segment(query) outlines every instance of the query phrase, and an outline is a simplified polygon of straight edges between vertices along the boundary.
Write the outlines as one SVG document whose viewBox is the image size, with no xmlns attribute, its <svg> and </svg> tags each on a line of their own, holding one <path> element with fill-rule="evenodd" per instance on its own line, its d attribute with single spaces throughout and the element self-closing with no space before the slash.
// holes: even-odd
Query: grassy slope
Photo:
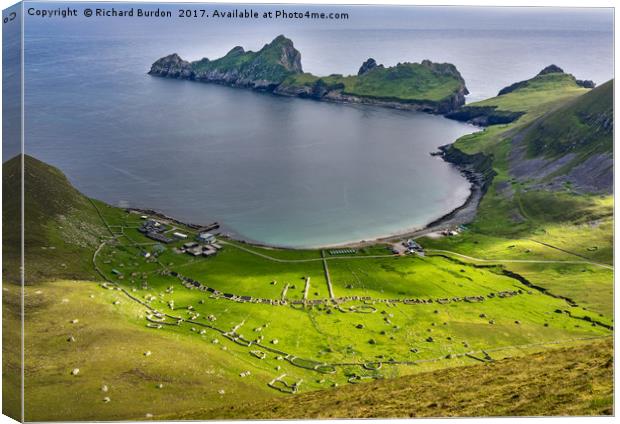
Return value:
<svg viewBox="0 0 620 424">
<path fill-rule="evenodd" d="M 245 77 L 255 79 L 262 79 L 280 82 L 292 73 L 280 63 L 283 48 L 288 44 L 292 48 L 292 42 L 283 36 L 279 36 L 270 43 L 257 52 L 249 51 L 243 51 L 241 47 L 236 47 L 229 52 L 224 57 L 211 61 L 203 59 L 192 63 L 192 68 L 197 72 L 201 72 L 218 71 L 223 73 L 234 71 Z"/>
<path fill-rule="evenodd" d="M 50 277 L 72 277 L 96 278 L 90 262 L 93 247 L 104 228 L 89 201 L 69 184 L 65 177 L 60 171 L 29 156 L 24 156 L 24 187 L 28 194 L 25 199 L 25 229 L 27 237 L 24 244 L 25 254 L 25 284 L 33 284 Z M 21 330 L 20 326 L 21 300 L 19 293 L 20 241 L 20 230 L 21 156 L 16 156 L 3 164 L 3 186 L 4 190 L 3 215 L 3 303 L 2 307 L 3 325 L 3 412 L 17 418 L 20 413 L 19 399 L 21 372 Z"/>
<path fill-rule="evenodd" d="M 22 171 L 21 156 L 16 156 L 3 164 L 3 212 L 2 216 L 3 224 L 2 242 L 4 259 L 3 264 L 3 274 L 4 282 L 20 283 L 20 279 L 19 268 L 20 264 L 21 238 L 21 183 L 20 185 Z"/>
<path fill-rule="evenodd" d="M 530 156 L 540 156 L 553 157 L 568 153 L 574 153 L 589 154 L 603 152 L 611 152 L 613 148 L 613 79 L 595 89 L 547 116 L 527 131 L 526 140 Z"/>
<path fill-rule="evenodd" d="M 257 53 L 250 51 L 245 52 L 238 48 L 234 48 L 221 58 L 214 60 L 207 60 L 203 59 L 192 64 L 193 69 L 197 71 L 207 71 L 214 70 L 227 71 L 241 68 L 253 60 Z"/>
<path fill-rule="evenodd" d="M 60 280 L 25 289 L 28 309 L 26 327 L 26 400 L 27 420 L 92 420 L 143 419 L 152 414 L 157 418 L 265 418 L 270 416 L 276 392 L 264 385 L 276 374 L 286 373 L 293 379 L 325 378 L 333 382 L 333 377 L 303 373 L 282 361 L 259 361 L 248 355 L 246 349 L 223 339 L 216 345 L 210 342 L 214 335 L 201 336 L 186 329 L 155 330 L 144 327 L 144 309 L 131 302 L 118 291 L 104 290 L 93 282 Z M 330 409 L 329 416 L 401 416 L 410 414 L 411 402 L 398 406 L 398 399 L 411 399 L 400 395 L 413 382 L 420 407 L 440 400 L 437 407 L 422 408 L 418 415 L 457 414 L 429 383 L 443 388 L 442 396 L 450 396 L 443 385 L 445 380 L 467 382 L 470 391 L 468 397 L 476 396 L 489 402 L 495 389 L 505 393 L 532 380 L 548 381 L 534 374 L 541 368 L 523 370 L 522 363 L 530 363 L 529 358 L 519 364 L 518 380 L 506 384 L 506 374 L 513 366 L 492 365 L 483 385 L 471 390 L 471 367 L 395 380 L 376 382 L 377 402 L 365 401 L 367 407 L 345 411 L 337 407 Z M 564 388 L 562 393 L 555 392 L 556 399 L 549 397 L 546 402 L 539 401 L 535 410 L 523 405 L 514 413 L 599 413 L 609 406 L 608 388 L 610 381 L 607 374 L 589 369 L 593 391 L 570 409 L 562 410 L 568 400 L 574 402 L 576 390 L 583 382 L 582 368 L 598 363 L 579 357 L 577 371 L 559 375 L 556 370 L 571 365 L 550 353 L 544 368 L 549 380 L 561 377 L 576 384 Z M 360 389 L 368 393 L 368 387 L 351 385 L 341 391 L 322 391 L 285 401 L 289 405 L 301 405 L 311 417 L 324 406 L 321 399 L 332 398 L 347 406 Z M 491 352 L 494 358 L 521 356 L 537 348 Z M 270 408 L 238 408 L 228 411 L 228 405 L 250 405 L 258 401 Z M 419 364 L 417 373 L 447 366 L 447 364 Z M 477 364 L 475 360 L 445 360 L 455 366 Z M 282 410 L 280 417 L 301 417 L 299 410 Z M 603 362 L 609 346 L 593 351 Z M 392 407 L 388 409 L 381 405 L 386 396 L 393 399 Z M 250 377 L 240 378 L 239 372 L 251 370 Z M 74 367 L 81 369 L 77 377 L 69 374 Z M 585 408 L 587 396 L 591 397 L 591 409 Z M 534 394 L 522 390 L 522 394 L 526 400 Z M 109 386 L 107 393 L 101 390 L 103 385 Z M 507 412 L 499 407 L 495 413 Z M 103 401 L 106 396 L 112 400 L 108 403 Z M 73 335 L 75 342 L 66 341 Z M 284 367 L 276 372 L 275 365 Z"/>
<path fill-rule="evenodd" d="M 2 413 L 17 420 L 21 420 L 21 369 L 22 365 L 21 356 L 21 345 L 22 341 L 20 320 L 21 312 L 21 303 L 20 286 L 3 281 L 2 308 Z"/>
<path fill-rule="evenodd" d="M 231 344 L 228 351 L 223 351 L 220 346 L 195 337 L 193 333 L 167 332 L 146 328 L 144 318 L 144 308 L 131 302 L 118 291 L 101 289 L 98 284 L 86 281 L 58 280 L 26 288 L 26 300 L 27 314 L 25 334 L 26 352 L 26 420 L 98 420 L 143 419 L 149 414 L 159 414 L 179 412 L 203 405 L 219 406 L 234 400 L 242 403 L 276 395 L 260 382 L 270 377 L 264 370 L 252 368 L 252 375 L 245 380 L 238 377 L 238 373 L 247 368 L 245 353 Z M 70 375 L 73 368 L 80 368 L 77 376 Z M 104 384 L 108 386 L 107 393 L 100 390 Z M 75 338 L 74 342 L 66 341 L 71 335 Z M 103 402 L 106 396 L 112 400 L 108 403 Z M 71 324 L 72 319 L 78 319 L 79 323 Z M 148 357 L 143 354 L 147 351 L 153 352 Z"/>
<path fill-rule="evenodd" d="M 20 294 L 20 273 L 21 229 L 19 224 L 21 213 L 20 203 L 21 189 L 19 183 L 22 170 L 20 156 L 3 163 L 3 240 L 2 244 L 3 262 L 2 322 L 2 413 L 17 420 L 21 419 L 21 338 L 20 318 L 22 305 Z"/>
<path fill-rule="evenodd" d="M 89 199 L 72 187 L 62 172 L 26 154 L 24 158 L 24 189 L 28 194 L 25 199 L 25 231 L 27 235 L 24 245 L 25 253 L 25 277 L 27 285 L 50 276 L 65 278 L 97 278 L 90 263 L 90 253 L 98 243 L 105 230 Z M 15 157 L 3 165 L 3 185 L 11 201 L 4 203 L 3 228 L 14 229 L 19 227 L 18 201 L 20 157 Z M 11 281 L 18 281 L 19 252 L 16 248 L 4 251 L 3 274 Z M 8 231 L 3 234 L 3 246 L 19 246 L 19 234 L 15 231 Z"/>
<path fill-rule="evenodd" d="M 285 399 L 187 414 L 179 418 L 194 419 L 206 416 L 222 419 L 242 416 L 252 419 L 309 418 L 378 418 L 391 417 L 395 418 L 453 416 L 586 415 L 611 415 L 613 410 L 613 364 L 612 341 L 606 341 L 583 346 L 547 351 L 520 358 L 505 359 L 493 363 L 443 370 L 390 380 L 383 380 L 365 384 L 299 395 L 292 401 Z M 472 384 L 473 380 L 481 384 Z"/>
<path fill-rule="evenodd" d="M 502 153 L 500 149 L 506 139 L 521 129 L 525 128 L 535 120 L 565 104 L 590 91 L 578 86 L 571 75 L 565 74 L 552 73 L 531 78 L 532 83 L 525 87 L 504 95 L 469 104 L 468 107 L 494 107 L 501 111 L 510 112 L 521 112 L 525 113 L 517 121 L 509 124 L 494 125 L 486 128 L 482 131 L 460 138 L 455 144 L 461 151 L 471 154 L 481 152 L 497 156 Z"/>
<path fill-rule="evenodd" d="M 321 80 L 328 86 L 342 85 L 344 93 L 364 97 L 387 99 L 398 99 L 408 101 L 422 100 L 435 101 L 440 101 L 448 98 L 460 89 L 462 83 L 455 75 L 436 73 L 428 66 L 418 63 L 404 63 L 394 67 L 384 68 L 376 68 L 360 76 L 356 75 L 345 76 L 335 75 L 324 77 L 318 77 L 311 74 L 297 74 L 289 76 L 284 82 L 285 85 L 298 85 L 311 86 Z"/>
<path fill-rule="evenodd" d="M 548 74 L 535 77 L 527 87 L 471 105 L 494 106 L 509 111 L 521 111 L 526 113 L 517 121 L 509 124 L 491 126 L 477 133 L 463 137 L 455 143 L 456 148 L 471 154 L 481 152 L 493 157 L 493 167 L 497 174 L 492 185 L 480 205 L 477 218 L 472 224 L 469 231 L 456 238 L 423 240 L 425 246 L 454 251 L 477 257 L 503 259 L 583 259 L 612 264 L 613 258 L 613 197 L 572 193 L 568 187 L 566 191 L 554 192 L 530 188 L 528 183 L 518 182 L 509 176 L 507 159 L 513 136 L 529 130 L 530 144 L 541 143 L 534 151 L 543 156 L 552 156 L 573 146 L 577 138 L 583 142 L 577 149 L 585 154 L 609 150 L 611 138 L 607 135 L 601 138 L 600 120 L 609 114 L 612 82 L 590 91 L 576 85 L 572 76 L 564 74 Z M 554 293 L 564 295 L 597 312 L 611 316 L 612 271 L 581 266 L 551 265 L 545 267 L 522 264 L 510 264 L 508 268 L 524 273 L 535 283 L 548 288 Z M 596 127 L 584 129 L 582 124 L 575 123 L 579 116 L 587 117 L 586 122 L 596 123 Z M 557 250 L 541 243 L 557 247 L 565 251 Z M 553 138 L 553 142 L 546 142 L 544 138 Z"/>
<path fill-rule="evenodd" d="M 536 76 L 528 81 L 529 82 L 527 86 L 506 94 L 467 105 L 470 106 L 494 106 L 499 110 L 515 112 L 537 113 L 546 109 L 548 104 L 560 100 L 564 100 L 589 91 L 577 85 L 573 76 L 569 74 L 561 73 L 551 73 Z"/>
</svg>

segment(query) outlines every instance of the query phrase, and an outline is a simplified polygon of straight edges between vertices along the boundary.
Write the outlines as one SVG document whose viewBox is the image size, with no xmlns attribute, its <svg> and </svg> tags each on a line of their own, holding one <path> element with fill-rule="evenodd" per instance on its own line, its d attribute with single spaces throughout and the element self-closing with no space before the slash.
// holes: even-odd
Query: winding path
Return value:
<svg viewBox="0 0 620 424">
<path fill-rule="evenodd" d="M 576 260 L 544 260 L 508 259 L 487 259 L 474 257 L 451 251 L 436 249 L 426 249 L 425 251 L 429 253 L 441 253 L 454 255 L 475 262 L 498 263 L 524 263 L 547 264 L 584 264 L 591 265 L 613 270 L 613 266 L 601 263 L 585 260 L 580 261 Z M 295 263 L 314 262 L 332 260 L 351 259 L 391 258 L 397 256 L 392 254 L 380 255 L 339 256 L 301 259 L 284 259 L 278 258 L 232 243 L 224 241 L 219 241 L 222 243 L 274 262 L 285 263 Z"/>
<path fill-rule="evenodd" d="M 486 259 L 478 258 L 447 250 L 431 249 L 427 249 L 426 252 L 431 253 L 442 253 L 457 256 L 472 261 L 490 263 L 523 263 L 546 264 L 584 264 L 591 265 L 613 270 L 613 266 L 596 262 L 582 260 L 584 261 L 568 260 L 537 260 L 515 259 Z"/>
</svg>

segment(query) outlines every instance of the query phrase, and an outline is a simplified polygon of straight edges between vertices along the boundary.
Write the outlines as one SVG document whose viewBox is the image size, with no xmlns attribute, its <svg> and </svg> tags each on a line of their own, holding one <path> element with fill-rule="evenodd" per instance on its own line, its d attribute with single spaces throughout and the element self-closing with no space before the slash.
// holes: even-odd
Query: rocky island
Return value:
<svg viewBox="0 0 620 424">
<path fill-rule="evenodd" d="M 464 80 L 455 66 L 448 63 L 436 63 L 426 60 L 419 63 L 400 63 L 392 67 L 385 67 L 371 58 L 364 62 L 356 75 L 345 76 L 338 74 L 321 77 L 303 72 L 300 52 L 296 50 L 291 40 L 281 34 L 257 52 L 246 51 L 240 46 L 235 47 L 222 58 L 212 60 L 205 58 L 191 62 L 184 60 L 176 53 L 163 57 L 152 64 L 149 75 L 221 84 L 270 92 L 277 95 L 290 96 L 335 102 L 372 104 L 385 107 L 442 114 L 447 114 L 463 106 L 468 93 Z"/>
</svg>

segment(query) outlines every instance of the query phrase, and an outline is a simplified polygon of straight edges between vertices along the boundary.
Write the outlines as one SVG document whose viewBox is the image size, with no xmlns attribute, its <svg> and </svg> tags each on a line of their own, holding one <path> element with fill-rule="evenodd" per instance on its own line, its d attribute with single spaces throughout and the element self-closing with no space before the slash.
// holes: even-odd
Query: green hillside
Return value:
<svg viewBox="0 0 620 424">
<path fill-rule="evenodd" d="M 2 234 L 3 240 L 2 244 L 3 248 L 3 282 L 21 283 L 19 271 L 21 248 L 21 197 L 22 189 L 21 185 L 22 165 L 20 156 L 16 156 L 3 164 L 3 208 L 2 213 L 3 227 Z"/>
<path fill-rule="evenodd" d="M 232 401 L 247 402 L 273 397 L 276 393 L 261 382 L 272 378 L 269 371 L 248 367 L 249 356 L 231 343 L 227 351 L 192 331 L 163 331 L 147 328 L 144 308 L 116 290 L 104 290 L 97 282 L 77 280 L 54 280 L 26 287 L 25 355 L 25 397 L 27 421 L 87 421 L 146 420 L 149 414 L 160 415 L 192 410 L 201 406 L 215 408 Z M 15 386 L 6 385 L 3 411 L 14 416 L 20 409 L 15 403 L 18 392 L 10 390 Z M 19 321 L 10 319 L 3 322 L 3 329 L 19 329 Z M 252 377 L 239 378 L 239 372 L 252 368 Z M 4 366 L 18 364 L 3 355 Z M 10 286 L 9 292 L 12 296 L 18 287 Z M 70 374 L 75 367 L 79 369 L 79 375 Z"/>
<path fill-rule="evenodd" d="M 525 138 L 528 145 L 528 153 L 530 157 L 535 156 L 555 157 L 569 153 L 587 153 L 585 154 L 612 152 L 613 148 L 613 80 L 600 86 L 535 122 L 526 132 Z"/>
<path fill-rule="evenodd" d="M 455 119 L 479 121 L 488 126 L 482 131 L 462 137 L 454 143 L 453 148 L 467 154 L 481 153 L 493 158 L 494 168 L 498 175 L 496 182 L 512 179 L 532 185 L 539 181 L 548 181 L 553 178 L 567 174 L 576 166 L 596 154 L 610 154 L 612 149 L 613 117 L 613 80 L 591 90 L 581 87 L 572 75 L 561 72 L 540 74 L 529 80 L 513 85 L 511 89 L 501 95 L 479 102 L 471 104 L 452 114 Z M 609 191 L 611 187 L 609 161 L 593 161 L 592 166 L 601 168 L 581 170 L 581 174 L 591 171 L 595 175 L 607 173 L 597 184 L 589 184 L 582 191 L 588 192 Z M 579 187 L 579 174 L 573 178 L 563 180 Z M 530 168 L 517 162 L 538 159 Z M 510 119 L 496 123 L 497 114 Z"/>
<path fill-rule="evenodd" d="M 547 103 L 553 100 L 564 99 L 576 93 L 585 93 L 587 89 L 578 84 L 574 76 L 559 69 L 557 71 L 548 73 L 543 71 L 534 77 L 518 84 L 520 85 L 493 98 L 474 103 L 468 106 L 494 106 L 500 110 L 526 112 L 530 111 L 538 106 L 542 103 Z"/>
<path fill-rule="evenodd" d="M 24 242 L 25 256 L 26 282 L 31 283 L 47 277 L 72 278 L 97 278 L 89 262 L 91 251 L 98 243 L 100 237 L 106 233 L 99 217 L 90 200 L 75 189 L 61 171 L 28 155 L 24 155 L 24 190 L 26 194 L 24 200 L 25 238 Z M 19 232 L 14 230 L 19 228 L 21 218 L 19 212 L 19 194 L 21 190 L 21 155 L 6 162 L 3 166 L 3 184 L 6 202 L 3 207 L 3 226 L 6 230 L 3 234 L 3 246 L 19 246 Z M 7 249 L 4 253 L 3 269 L 5 277 L 14 281 L 18 280 L 19 258 L 19 249 Z"/>
</svg>

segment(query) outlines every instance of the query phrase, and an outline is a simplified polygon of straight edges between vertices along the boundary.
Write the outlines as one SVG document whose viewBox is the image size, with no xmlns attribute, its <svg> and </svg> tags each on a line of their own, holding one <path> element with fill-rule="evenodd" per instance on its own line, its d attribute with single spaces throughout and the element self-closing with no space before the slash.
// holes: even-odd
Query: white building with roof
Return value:
<svg viewBox="0 0 620 424">
<path fill-rule="evenodd" d="M 205 244 L 210 244 L 216 242 L 216 237 L 212 234 L 207 232 L 203 232 L 198 235 L 197 238 L 198 241 Z"/>
</svg>

